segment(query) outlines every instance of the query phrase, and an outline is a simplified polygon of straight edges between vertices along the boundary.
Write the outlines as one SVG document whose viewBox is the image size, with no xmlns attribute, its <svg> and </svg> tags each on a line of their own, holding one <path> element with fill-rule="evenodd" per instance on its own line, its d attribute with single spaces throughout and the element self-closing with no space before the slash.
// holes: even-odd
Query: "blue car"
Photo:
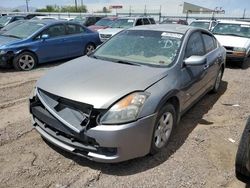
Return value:
<svg viewBox="0 0 250 188">
<path fill-rule="evenodd" d="M 47 62 L 63 59 L 75 57 L 85 55 L 90 53 L 101 43 L 99 37 L 98 33 L 94 32 L 83 26 L 79 24 L 65 21 L 45 20 L 30 20 L 19 25 L 7 31 L 0 35 L 0 66 L 8 66 L 13 65 L 16 70 L 28 71 L 34 68 L 37 64 Z"/>
</svg>

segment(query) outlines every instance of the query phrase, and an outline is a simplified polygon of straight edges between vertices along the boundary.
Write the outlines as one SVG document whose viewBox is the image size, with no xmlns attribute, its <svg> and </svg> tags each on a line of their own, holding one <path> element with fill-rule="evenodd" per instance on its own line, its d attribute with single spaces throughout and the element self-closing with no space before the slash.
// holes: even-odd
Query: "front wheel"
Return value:
<svg viewBox="0 0 250 188">
<path fill-rule="evenodd" d="M 219 89 L 221 82 L 223 74 L 223 71 L 221 67 L 219 71 L 220 72 L 218 72 L 214 86 L 212 90 L 212 93 L 217 93 Z"/>
<path fill-rule="evenodd" d="M 158 115 L 156 120 L 152 137 L 150 154 L 154 154 L 158 152 L 164 147 L 166 146 L 172 134 L 173 130 L 176 125 L 176 112 L 174 107 L 172 104 L 168 103 L 158 112 Z"/>
<path fill-rule="evenodd" d="M 90 43 L 88 44 L 87 44 L 84 50 L 84 55 L 88 55 L 94 51 L 95 49 L 95 45 L 91 43 Z"/>
<path fill-rule="evenodd" d="M 24 52 L 20 54 L 15 57 L 13 61 L 13 65 L 16 70 L 21 71 L 28 71 L 34 68 L 37 64 L 37 59 L 35 55 L 33 53 L 29 52 Z"/>
<path fill-rule="evenodd" d="M 250 61 L 250 57 L 248 57 L 248 58 L 242 61 L 240 65 L 240 68 L 245 69 L 247 69 L 249 65 Z"/>
</svg>

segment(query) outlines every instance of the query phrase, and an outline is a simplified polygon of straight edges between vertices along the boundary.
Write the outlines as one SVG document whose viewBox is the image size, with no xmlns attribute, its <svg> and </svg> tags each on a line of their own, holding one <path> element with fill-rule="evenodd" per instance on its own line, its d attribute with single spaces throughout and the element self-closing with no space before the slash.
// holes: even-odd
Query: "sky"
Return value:
<svg viewBox="0 0 250 188">
<path fill-rule="evenodd" d="M 116 0 L 82 0 L 83 4 L 87 5 L 88 11 L 95 11 L 102 8 L 103 6 L 118 5 L 123 5 L 124 9 L 128 9 L 129 6 L 131 6 L 134 12 L 135 12 L 141 9 L 144 9 L 145 5 L 150 12 L 150 9 L 155 10 L 159 10 L 160 4 L 162 7 L 162 13 L 166 14 L 174 10 L 176 13 L 181 12 L 181 8 L 180 4 L 185 0 L 122 0 L 124 1 Z M 186 2 L 191 3 L 208 8 L 213 9 L 216 7 L 222 7 L 226 12 L 226 14 L 231 14 L 235 15 L 237 14 L 242 15 L 245 8 L 248 17 L 250 17 L 250 0 L 186 0 Z M 55 4 L 59 5 L 74 5 L 75 0 L 29 0 L 29 6 L 39 8 L 44 7 L 47 5 Z M 25 0 L 0 0 L 0 7 L 4 7 L 13 8 L 20 6 L 25 5 Z M 77 0 L 80 5 L 81 0 Z"/>
</svg>

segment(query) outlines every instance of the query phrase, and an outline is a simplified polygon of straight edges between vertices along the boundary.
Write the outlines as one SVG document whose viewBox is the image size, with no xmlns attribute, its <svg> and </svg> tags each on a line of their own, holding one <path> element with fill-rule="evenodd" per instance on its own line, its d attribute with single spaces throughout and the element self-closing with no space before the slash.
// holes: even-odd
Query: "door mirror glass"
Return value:
<svg viewBox="0 0 250 188">
<path fill-rule="evenodd" d="M 197 66 L 206 64 L 206 57 L 204 56 L 198 56 L 194 55 L 184 60 L 185 65 L 190 66 Z"/>
<path fill-rule="evenodd" d="M 44 34 L 41 36 L 42 37 L 40 38 L 44 40 L 49 38 L 49 35 L 48 34 Z"/>
</svg>

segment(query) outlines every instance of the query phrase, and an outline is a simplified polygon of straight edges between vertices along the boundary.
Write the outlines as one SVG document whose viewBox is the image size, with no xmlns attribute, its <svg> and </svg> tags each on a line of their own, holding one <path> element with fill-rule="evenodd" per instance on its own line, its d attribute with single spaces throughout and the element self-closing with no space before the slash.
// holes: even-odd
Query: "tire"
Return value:
<svg viewBox="0 0 250 188">
<path fill-rule="evenodd" d="M 240 67 L 242 69 L 247 69 L 249 65 L 248 65 L 250 61 L 249 59 L 250 59 L 250 58 L 248 58 L 246 59 L 245 60 L 241 62 Z"/>
<path fill-rule="evenodd" d="M 95 50 L 96 47 L 95 46 L 93 43 L 88 43 L 90 44 L 87 44 L 84 50 L 84 55 L 88 55 Z"/>
<path fill-rule="evenodd" d="M 248 144 L 250 137 L 250 117 L 249 117 L 245 128 L 240 141 L 237 152 L 235 165 L 236 177 L 240 180 L 246 183 L 250 183 L 250 172 L 247 168 L 247 164 L 249 164 L 250 162 L 250 156 L 248 156 L 250 148 L 249 143 Z"/>
<path fill-rule="evenodd" d="M 221 82 L 223 74 L 223 71 L 221 67 L 217 75 L 213 88 L 211 91 L 213 93 L 217 93 L 220 87 Z"/>
<path fill-rule="evenodd" d="M 37 58 L 33 53 L 29 52 L 22 52 L 13 59 L 13 65 L 16 70 L 21 71 L 29 71 L 36 67 L 38 60 L 37 62 Z"/>
<path fill-rule="evenodd" d="M 155 154 L 159 152 L 160 150 L 166 146 L 172 135 L 173 131 L 176 126 L 177 122 L 177 118 L 176 111 L 173 105 L 169 103 L 168 103 L 165 105 L 159 110 L 158 115 L 156 119 L 152 136 L 151 145 L 150 154 Z"/>
</svg>

